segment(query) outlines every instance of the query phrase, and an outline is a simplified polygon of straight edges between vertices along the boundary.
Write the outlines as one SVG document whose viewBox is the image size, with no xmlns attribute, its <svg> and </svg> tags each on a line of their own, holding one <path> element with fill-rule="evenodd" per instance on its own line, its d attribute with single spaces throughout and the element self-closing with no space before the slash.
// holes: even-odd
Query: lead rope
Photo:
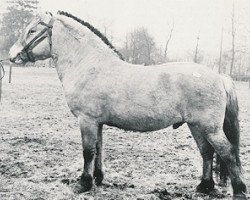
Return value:
<svg viewBox="0 0 250 200">
<path fill-rule="evenodd" d="M 3 73 L 1 77 L 0 76 L 0 81 L 4 78 L 5 74 L 5 72 L 2 62 L 5 61 L 10 60 L 8 58 L 6 59 L 1 59 L 0 61 L 0 65 L 1 69 L 0 69 Z M 0 72 L 0 74 L 1 74 L 1 73 Z"/>
<path fill-rule="evenodd" d="M 0 77 L 1 75 L 0 80 L 0 101 L 1 103 L 2 95 L 2 79 L 3 79 L 5 75 L 5 71 L 2 63 L 4 61 L 10 60 L 8 59 L 1 59 L 0 62 Z M 3 71 L 3 75 L 2 73 Z"/>
</svg>

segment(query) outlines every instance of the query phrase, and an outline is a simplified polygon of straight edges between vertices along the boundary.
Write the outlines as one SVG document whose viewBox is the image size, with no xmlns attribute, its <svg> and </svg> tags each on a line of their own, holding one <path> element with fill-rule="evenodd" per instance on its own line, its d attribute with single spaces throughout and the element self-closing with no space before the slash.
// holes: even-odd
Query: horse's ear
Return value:
<svg viewBox="0 0 250 200">
<path fill-rule="evenodd" d="M 52 17 L 53 17 L 52 13 L 47 11 L 46 10 L 46 14 L 48 14 Z"/>
</svg>

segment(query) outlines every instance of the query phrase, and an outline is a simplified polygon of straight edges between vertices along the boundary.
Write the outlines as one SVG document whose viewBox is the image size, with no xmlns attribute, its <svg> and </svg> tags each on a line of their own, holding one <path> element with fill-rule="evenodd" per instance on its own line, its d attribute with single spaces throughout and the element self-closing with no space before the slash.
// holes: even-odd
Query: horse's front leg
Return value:
<svg viewBox="0 0 250 200">
<path fill-rule="evenodd" d="M 87 191 L 91 189 L 93 185 L 93 181 L 94 163 L 96 152 L 97 137 L 99 124 L 95 122 L 96 121 L 90 119 L 87 117 L 80 117 L 79 120 L 82 139 L 83 156 L 84 160 L 84 169 L 81 177 L 79 183 L 75 186 L 74 191 L 74 192 L 79 193 Z"/>
</svg>

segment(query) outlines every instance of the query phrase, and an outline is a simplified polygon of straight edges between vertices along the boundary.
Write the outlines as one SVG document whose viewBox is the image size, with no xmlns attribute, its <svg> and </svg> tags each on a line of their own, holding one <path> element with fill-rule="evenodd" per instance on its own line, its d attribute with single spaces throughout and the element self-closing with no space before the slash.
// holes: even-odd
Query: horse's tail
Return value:
<svg viewBox="0 0 250 200">
<path fill-rule="evenodd" d="M 239 167 L 241 170 L 241 164 L 239 156 L 239 144 L 240 132 L 239 128 L 238 111 L 239 111 L 238 104 L 235 87 L 233 82 L 231 78 L 230 77 L 222 76 L 223 81 L 225 90 L 226 91 L 227 101 L 223 126 L 223 130 L 227 138 L 232 145 L 236 158 L 236 163 Z M 217 155 L 217 172 L 219 172 L 220 176 L 220 184 L 225 185 L 227 184 L 228 175 L 229 175 L 225 162 Z"/>
</svg>

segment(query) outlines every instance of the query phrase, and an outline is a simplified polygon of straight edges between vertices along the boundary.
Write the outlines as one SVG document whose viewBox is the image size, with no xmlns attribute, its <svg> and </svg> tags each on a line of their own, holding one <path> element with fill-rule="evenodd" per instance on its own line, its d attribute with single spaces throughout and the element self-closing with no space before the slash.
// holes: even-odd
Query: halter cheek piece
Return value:
<svg viewBox="0 0 250 200">
<path fill-rule="evenodd" d="M 24 59 L 25 55 L 27 57 L 28 61 L 33 62 L 35 62 L 35 56 L 34 56 L 32 51 L 34 47 L 35 47 L 42 41 L 46 38 L 48 37 L 50 49 L 50 53 L 51 53 L 52 45 L 52 38 L 51 40 L 52 35 L 52 31 L 54 20 L 54 18 L 52 18 L 48 24 L 41 22 L 38 23 L 46 27 L 37 35 L 27 44 L 26 44 L 22 50 L 19 55 L 20 55 L 21 59 Z M 46 33 L 47 31 L 47 34 L 43 34 Z"/>
</svg>

